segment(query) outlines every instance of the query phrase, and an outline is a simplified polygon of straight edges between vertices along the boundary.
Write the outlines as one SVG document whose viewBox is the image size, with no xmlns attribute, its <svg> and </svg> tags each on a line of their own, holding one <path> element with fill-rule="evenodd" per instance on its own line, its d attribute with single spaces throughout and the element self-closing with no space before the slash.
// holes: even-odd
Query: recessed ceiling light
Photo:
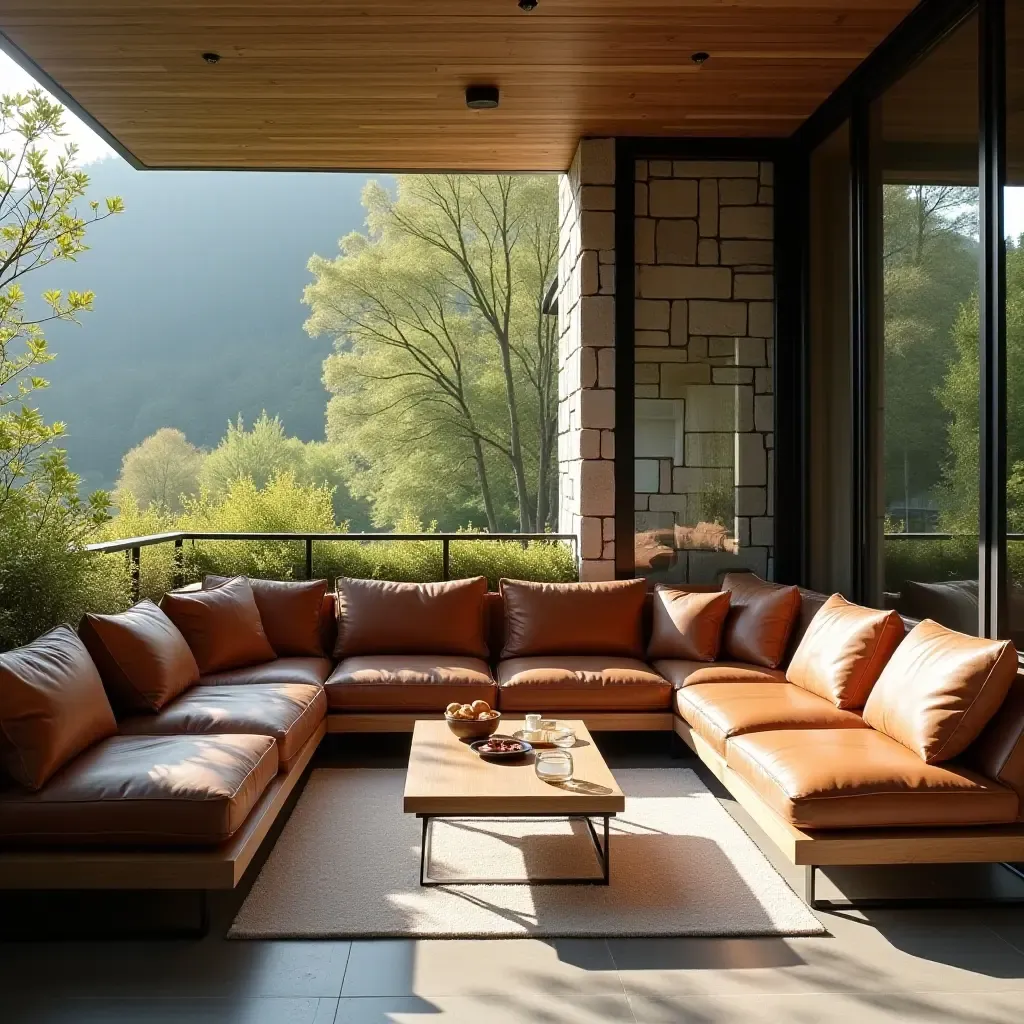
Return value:
<svg viewBox="0 0 1024 1024">
<path fill-rule="evenodd" d="M 521 10 L 528 12 L 533 11 L 538 5 L 538 0 L 518 0 L 518 5 Z"/>
<path fill-rule="evenodd" d="M 499 107 L 499 89 L 494 86 L 469 86 L 465 92 L 466 105 L 471 109 L 492 109 Z"/>
<path fill-rule="evenodd" d="M 210 51 L 202 53 L 202 57 L 203 61 L 209 64 L 216 64 L 221 60 L 220 54 Z"/>
<path fill-rule="evenodd" d="M 699 66 L 706 62 L 710 56 L 709 52 L 699 51 L 692 54 L 690 59 L 695 64 Z"/>
</svg>

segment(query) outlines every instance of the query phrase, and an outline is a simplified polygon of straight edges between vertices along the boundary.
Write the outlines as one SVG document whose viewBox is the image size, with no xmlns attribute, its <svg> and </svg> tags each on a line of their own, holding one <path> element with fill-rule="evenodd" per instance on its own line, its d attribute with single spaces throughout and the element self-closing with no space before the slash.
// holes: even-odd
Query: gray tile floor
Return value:
<svg viewBox="0 0 1024 1024">
<path fill-rule="evenodd" d="M 623 1021 L 651 1024 L 874 1022 L 952 1022 L 959 1024 L 1022 1024 L 1024 1020 L 1024 908 L 994 906 L 967 910 L 914 909 L 822 914 L 829 937 L 785 939 L 668 939 L 600 940 L 229 942 L 222 938 L 243 893 L 216 898 L 211 933 L 203 940 L 6 941 L 0 944 L 0 1023 L 153 1024 L 416 1024 L 420 1022 L 578 1024 Z M 859 872 L 833 876 L 848 894 L 1024 894 L 1024 884 L 998 869 L 947 868 Z M 612 766 L 696 766 L 695 762 L 672 762 L 660 737 L 629 741 L 607 740 Z M 402 764 L 401 747 L 382 753 L 344 745 L 324 753 L 320 763 Z M 778 861 L 766 841 L 760 845 L 795 888 L 800 875 Z M 757 829 L 723 794 L 723 802 L 757 840 Z M 17 914 L 33 914 L 31 905 L 17 904 Z M 823 879 L 820 896 L 830 896 L 830 884 Z M 33 922 L 46 930 L 50 918 Z M 50 904 L 36 914 L 54 914 Z"/>
</svg>

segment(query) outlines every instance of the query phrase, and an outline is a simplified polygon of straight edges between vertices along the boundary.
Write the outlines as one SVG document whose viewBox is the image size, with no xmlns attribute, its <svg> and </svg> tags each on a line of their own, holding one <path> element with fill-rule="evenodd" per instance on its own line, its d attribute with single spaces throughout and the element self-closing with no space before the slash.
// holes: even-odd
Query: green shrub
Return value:
<svg viewBox="0 0 1024 1024">
<path fill-rule="evenodd" d="M 889 592 L 902 592 L 908 579 L 919 582 L 938 582 L 956 580 L 976 580 L 978 576 L 978 541 L 976 537 L 963 536 L 950 539 L 925 540 L 913 539 L 896 540 L 890 539 L 885 541 L 885 590 Z"/>
</svg>

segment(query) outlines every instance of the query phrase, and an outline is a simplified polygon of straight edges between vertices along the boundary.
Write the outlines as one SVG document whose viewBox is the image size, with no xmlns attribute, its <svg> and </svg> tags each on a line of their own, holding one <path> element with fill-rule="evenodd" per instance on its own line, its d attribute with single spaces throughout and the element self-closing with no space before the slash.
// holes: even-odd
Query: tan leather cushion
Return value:
<svg viewBox="0 0 1024 1024">
<path fill-rule="evenodd" d="M 168 593 L 161 599 L 161 607 L 184 636 L 195 657 L 201 674 L 205 674 L 259 663 L 273 659 L 276 655 L 267 638 L 251 587 L 246 578 L 239 576 L 212 590 Z"/>
<path fill-rule="evenodd" d="M 68 626 L 58 626 L 24 647 L 0 654 L 0 758 L 9 775 L 21 785 L 33 790 L 39 789 L 66 763 L 82 751 L 117 731 L 116 721 L 97 670 L 80 638 Z"/>
<path fill-rule="evenodd" d="M 677 588 L 658 585 L 653 596 L 651 636 L 647 652 L 648 659 L 682 659 L 711 662 L 718 656 L 722 631 L 730 606 L 730 592 L 694 593 Z"/>
<path fill-rule="evenodd" d="M 262 684 L 271 684 L 276 685 L 294 683 L 308 684 L 322 686 L 333 670 L 334 663 L 326 658 L 309 658 L 285 657 L 256 665 L 215 673 L 203 675 L 200 680 L 200 684 L 206 686 L 216 686 Z"/>
<path fill-rule="evenodd" d="M 1024 677 L 1018 672 L 1007 697 L 978 738 L 965 752 L 963 759 L 967 765 L 1014 790 L 1022 801 L 1020 816 L 1024 818 Z"/>
<path fill-rule="evenodd" d="M 281 581 L 260 579 L 248 577 L 267 638 L 278 656 L 322 657 L 325 653 L 321 624 L 321 615 L 328 584 L 326 580 L 297 581 Z M 230 577 L 207 575 L 203 581 L 203 589 L 214 589 L 229 581 Z"/>
<path fill-rule="evenodd" d="M 755 731 L 778 729 L 867 728 L 859 713 L 837 709 L 832 703 L 787 682 L 756 682 L 752 683 L 712 683 L 692 685 L 676 691 L 676 707 L 681 717 L 720 754 L 725 755 L 727 738 Z"/>
<path fill-rule="evenodd" d="M 643 657 L 642 615 L 647 585 L 643 579 L 593 583 L 536 583 L 501 579 L 499 588 L 505 604 L 506 624 L 505 644 L 501 657 L 506 659 L 547 655 L 600 655 L 638 659 Z"/>
<path fill-rule="evenodd" d="M 251 735 L 209 736 L 117 736 L 104 740 L 71 762 L 37 793 L 7 791 L 0 795 L 0 840 L 7 845 L 164 847 L 169 846 L 214 846 L 228 839 L 240 828 L 278 770 L 277 746 L 271 737 Z"/>
<path fill-rule="evenodd" d="M 497 668 L 499 709 L 503 711 L 548 712 L 665 710 L 671 706 L 672 686 L 644 662 L 634 659 L 603 656 L 547 656 L 531 658 L 518 658 L 500 662 Z"/>
<path fill-rule="evenodd" d="M 862 708 L 882 670 L 903 638 L 905 631 L 903 621 L 897 612 L 872 609 L 849 603 L 839 594 L 834 594 L 825 603 L 811 622 L 786 671 L 786 680 L 845 709 Z"/>
<path fill-rule="evenodd" d="M 731 592 L 731 605 L 723 633 L 722 655 L 727 658 L 776 669 L 782 664 L 787 650 L 787 642 L 799 612 L 801 600 L 799 588 L 782 586 L 764 581 L 752 573 L 727 573 L 723 581 L 723 589 Z"/>
<path fill-rule="evenodd" d="M 875 729 L 908 747 L 931 765 L 956 757 L 978 736 L 1005 698 L 1017 672 L 1017 655 L 1011 641 L 994 641 L 960 634 L 928 619 L 915 626 L 896 650 L 872 690 L 864 708 L 864 720 Z"/>
<path fill-rule="evenodd" d="M 167 615 L 151 601 L 145 600 L 122 613 L 113 615 L 86 613 L 79 626 L 79 634 L 98 669 L 112 704 L 119 712 L 156 711 L 199 680 L 199 667 L 185 639 Z"/>
<path fill-rule="evenodd" d="M 785 674 L 780 670 L 762 668 L 739 662 L 717 662 L 710 664 L 703 662 L 673 659 L 653 661 L 653 667 L 677 689 L 703 683 L 756 683 L 760 682 L 775 683 L 785 681 Z"/>
<path fill-rule="evenodd" d="M 1015 793 L 959 765 L 929 766 L 906 747 L 870 729 L 815 729 L 754 732 L 728 740 L 727 762 L 781 817 L 802 828 L 838 829 L 872 827 L 970 825 L 1013 821 L 1018 811 Z"/>
<path fill-rule="evenodd" d="M 330 710 L 428 712 L 439 715 L 451 702 L 469 703 L 478 699 L 487 701 L 493 707 L 496 703 L 496 686 L 487 663 L 481 659 L 432 655 L 379 655 L 350 657 L 340 662 L 324 686 Z"/>
<path fill-rule="evenodd" d="M 273 737 L 277 742 L 280 769 L 286 772 L 326 715 L 327 702 L 322 687 L 314 685 L 295 683 L 291 684 L 257 684 L 230 686 L 196 686 L 156 714 L 134 716 L 120 722 L 120 733 L 126 735 L 188 735 L 247 734 Z"/>
<path fill-rule="evenodd" d="M 366 654 L 430 654 L 482 658 L 488 657 L 484 618 L 484 599 L 488 585 L 485 577 L 419 584 L 338 577 L 336 584 L 338 637 L 334 652 L 337 659 Z"/>
</svg>

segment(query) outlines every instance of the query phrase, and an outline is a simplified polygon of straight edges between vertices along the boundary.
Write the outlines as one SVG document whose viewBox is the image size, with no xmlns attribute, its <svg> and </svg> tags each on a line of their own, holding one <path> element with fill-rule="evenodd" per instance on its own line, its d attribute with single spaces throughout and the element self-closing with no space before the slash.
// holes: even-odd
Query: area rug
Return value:
<svg viewBox="0 0 1024 1024">
<path fill-rule="evenodd" d="M 613 773 L 627 797 L 625 813 L 611 820 L 611 886 L 447 885 L 438 889 L 418 886 L 421 821 L 402 812 L 404 770 L 314 770 L 293 813 L 230 929 L 230 938 L 283 938 L 468 937 L 787 936 L 824 934 L 822 926 L 692 771 L 681 769 L 626 769 Z M 434 821 L 430 872 L 439 877 L 487 878 L 560 877 L 600 873 L 586 825 L 579 821 L 462 819 Z"/>
</svg>

